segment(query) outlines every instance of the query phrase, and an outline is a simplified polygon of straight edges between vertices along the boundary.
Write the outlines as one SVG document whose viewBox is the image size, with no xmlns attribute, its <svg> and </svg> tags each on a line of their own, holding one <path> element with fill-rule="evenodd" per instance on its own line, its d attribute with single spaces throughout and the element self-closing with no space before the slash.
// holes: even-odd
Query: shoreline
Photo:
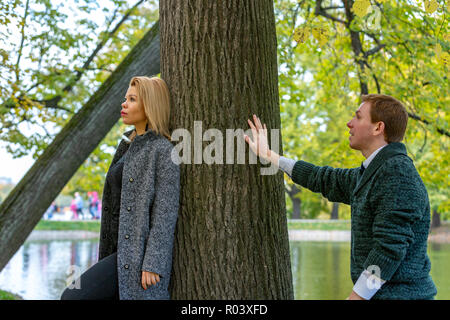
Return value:
<svg viewBox="0 0 450 320">
<path fill-rule="evenodd" d="M 288 231 L 289 237 L 289 241 L 322 241 L 345 242 L 349 242 L 351 238 L 351 233 L 347 230 L 312 230 L 292 229 Z M 84 230 L 33 230 L 26 240 L 25 242 L 31 241 L 66 240 L 82 240 L 99 239 L 99 232 L 88 231 Z M 446 227 L 440 227 L 433 231 L 428 238 L 428 242 L 437 243 L 450 243 L 450 229 Z"/>
</svg>

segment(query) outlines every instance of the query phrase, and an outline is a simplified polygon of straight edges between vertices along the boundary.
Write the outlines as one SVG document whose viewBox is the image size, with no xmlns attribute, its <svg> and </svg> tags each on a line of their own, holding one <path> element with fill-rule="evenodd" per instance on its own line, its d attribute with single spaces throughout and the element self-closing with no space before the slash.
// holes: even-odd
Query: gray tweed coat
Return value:
<svg viewBox="0 0 450 320">
<path fill-rule="evenodd" d="M 111 212 L 111 187 L 105 179 L 102 201 L 102 212 L 99 251 L 99 260 L 117 251 L 117 263 L 119 294 L 121 300 L 137 299 L 142 300 L 155 299 L 170 299 L 168 288 L 171 273 L 174 232 L 179 208 L 180 178 L 179 166 L 172 161 L 171 154 L 173 146 L 169 140 L 149 129 L 145 134 L 136 137 L 130 144 L 123 139 L 120 143 L 113 158 L 110 168 L 124 155 L 120 212 Z M 160 275 L 160 282 L 144 290 L 141 284 L 142 270 L 154 272 Z M 127 137 L 131 135 L 133 129 L 124 133 Z"/>
</svg>

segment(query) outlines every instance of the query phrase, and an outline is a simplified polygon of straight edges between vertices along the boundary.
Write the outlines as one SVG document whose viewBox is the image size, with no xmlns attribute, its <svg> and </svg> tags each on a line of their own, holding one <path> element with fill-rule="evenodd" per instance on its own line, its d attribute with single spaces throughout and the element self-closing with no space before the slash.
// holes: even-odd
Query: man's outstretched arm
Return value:
<svg viewBox="0 0 450 320">
<path fill-rule="evenodd" d="M 322 193 L 330 201 L 350 204 L 351 194 L 356 184 L 359 168 L 349 169 L 332 168 L 328 166 L 320 167 L 301 160 L 297 161 L 280 156 L 269 148 L 267 136 L 267 129 L 266 124 L 262 125 L 260 120 L 255 114 L 253 117 L 254 123 L 248 119 L 249 126 L 251 127 L 253 139 L 245 135 L 244 136 L 245 141 L 249 144 L 250 149 L 258 156 L 270 162 L 278 167 L 288 174 L 294 182 L 314 192 Z"/>
</svg>

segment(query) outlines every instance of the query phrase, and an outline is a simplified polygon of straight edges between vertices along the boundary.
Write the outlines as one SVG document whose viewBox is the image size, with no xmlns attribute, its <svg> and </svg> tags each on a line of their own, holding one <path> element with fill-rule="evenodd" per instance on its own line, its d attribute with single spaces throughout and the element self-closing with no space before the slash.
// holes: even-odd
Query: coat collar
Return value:
<svg viewBox="0 0 450 320">
<path fill-rule="evenodd" d="M 156 136 L 156 132 L 150 129 L 148 129 L 144 134 L 140 135 L 136 135 L 133 141 L 141 141 L 145 140 L 149 138 L 152 138 Z M 131 130 L 125 132 L 124 134 L 127 138 L 128 137 L 132 134 L 135 129 L 131 129 Z"/>
<path fill-rule="evenodd" d="M 111 163 L 111 166 L 117 162 L 126 152 L 128 149 L 130 145 L 131 144 L 124 139 L 123 138 L 120 142 L 115 154 Z M 149 129 L 148 131 L 141 135 L 136 135 L 132 143 L 138 143 L 138 144 L 149 139 L 156 137 L 156 133 L 153 130 Z M 124 132 L 124 136 L 128 138 L 133 132 L 136 129 L 131 129 L 131 130 Z"/>
<path fill-rule="evenodd" d="M 404 144 L 400 142 L 392 142 L 387 145 L 379 151 L 379 152 L 375 157 L 370 163 L 368 167 L 365 169 L 360 181 L 357 184 L 353 193 L 354 195 L 361 189 L 363 185 L 367 183 L 380 166 L 386 161 L 391 158 L 399 155 L 408 157 L 407 154 L 406 148 Z"/>
</svg>

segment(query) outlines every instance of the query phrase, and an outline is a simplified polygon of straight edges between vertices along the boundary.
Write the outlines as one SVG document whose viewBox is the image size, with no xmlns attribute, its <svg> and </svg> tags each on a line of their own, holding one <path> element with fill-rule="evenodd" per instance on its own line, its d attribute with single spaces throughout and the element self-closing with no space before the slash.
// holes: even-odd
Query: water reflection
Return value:
<svg viewBox="0 0 450 320">
<path fill-rule="evenodd" d="M 75 240 L 71 241 L 41 241 L 25 242 L 5 267 L 0 274 L 0 288 L 20 295 L 25 299 L 59 299 L 63 289 L 66 287 L 66 280 L 69 276 L 68 270 L 70 266 L 77 266 L 81 273 L 97 262 L 98 258 L 98 240 Z"/>
<path fill-rule="evenodd" d="M 48 300 L 59 299 L 68 279 L 70 266 L 77 266 L 81 274 L 98 261 L 98 239 L 92 240 L 77 240 L 69 241 L 65 240 L 39 241 L 26 242 L 13 257 L 0 274 L 0 288 L 20 295 L 25 299 L 39 299 Z M 315 242 L 291 241 L 290 245 L 291 261 L 295 299 L 315 299 L 322 300 L 326 299 L 337 300 L 345 299 L 350 293 L 353 286 L 350 276 L 350 242 Z M 448 269 L 450 265 L 450 244 L 441 244 L 429 243 L 428 250 L 432 265 L 431 274 L 438 289 L 437 299 L 450 299 L 450 277 L 448 277 Z"/>
<path fill-rule="evenodd" d="M 347 298 L 350 293 L 353 286 L 350 277 L 350 247 L 348 242 L 314 242 L 292 241 L 290 243 L 292 270 L 294 289 L 294 299 L 301 300 L 318 299 L 322 300 L 326 299 L 339 300 Z"/>
<path fill-rule="evenodd" d="M 290 241 L 292 273 L 293 277 L 295 299 L 302 300 L 337 300 L 346 299 L 352 291 L 353 285 L 350 275 L 350 242 L 314 242 Z M 438 291 L 435 299 L 439 300 L 450 299 L 450 279 L 448 272 L 450 265 L 450 244 L 441 244 L 428 242 L 428 252 L 431 262 L 431 275 Z"/>
</svg>

